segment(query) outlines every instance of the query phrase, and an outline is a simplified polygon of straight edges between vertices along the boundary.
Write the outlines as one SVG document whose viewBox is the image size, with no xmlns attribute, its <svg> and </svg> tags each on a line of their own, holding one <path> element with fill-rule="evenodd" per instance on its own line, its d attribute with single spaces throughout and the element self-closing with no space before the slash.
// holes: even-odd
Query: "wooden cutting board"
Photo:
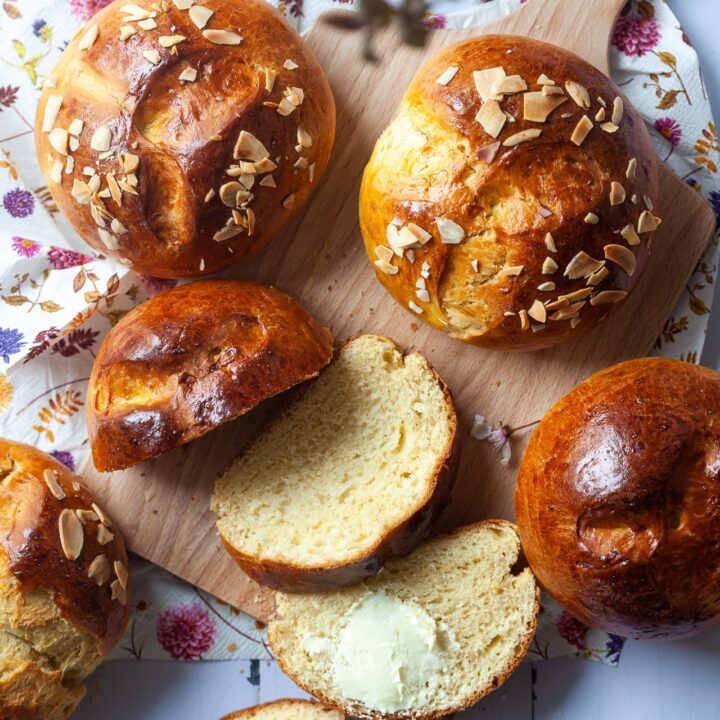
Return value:
<svg viewBox="0 0 720 720">
<path fill-rule="evenodd" d="M 487 517 L 513 517 L 514 478 L 530 429 L 513 436 L 513 460 L 503 467 L 494 448 L 469 436 L 474 413 L 516 427 L 539 419 L 554 402 L 585 377 L 615 362 L 648 354 L 709 240 L 715 225 L 714 215 L 701 197 L 663 167 L 662 200 L 657 212 L 663 219 L 650 262 L 636 291 L 617 314 L 577 342 L 530 354 L 495 353 L 468 346 L 414 319 L 383 290 L 366 258 L 357 222 L 358 189 L 362 172 L 377 137 L 390 120 L 404 92 L 420 65 L 444 46 L 487 32 L 528 35 L 557 44 L 579 53 L 606 73 L 610 32 L 624 0 L 531 0 L 513 15 L 486 28 L 432 32 L 428 46 L 421 50 L 402 45 L 396 31 L 386 31 L 375 44 L 382 61 L 373 65 L 360 60 L 362 37 L 318 23 L 307 38 L 328 76 L 336 98 L 338 118 L 335 149 L 322 185 L 288 230 L 233 275 L 274 285 L 296 298 L 341 339 L 359 332 L 386 334 L 404 346 L 424 352 L 452 388 L 461 421 L 462 458 L 458 484 L 441 524 L 448 526 Z M 232 562 L 217 538 L 208 504 L 215 478 L 283 398 L 270 401 L 248 415 L 158 459 L 119 473 L 98 475 L 89 462 L 84 474 L 123 530 L 132 550 L 179 576 L 262 619 L 273 606 L 270 593 L 251 582 Z"/>
</svg>

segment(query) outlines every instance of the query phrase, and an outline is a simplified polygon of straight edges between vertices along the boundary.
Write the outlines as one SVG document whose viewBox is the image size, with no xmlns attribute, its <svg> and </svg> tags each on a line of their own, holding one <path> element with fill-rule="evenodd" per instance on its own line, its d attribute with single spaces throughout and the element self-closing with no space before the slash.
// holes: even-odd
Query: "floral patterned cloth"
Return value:
<svg viewBox="0 0 720 720">
<path fill-rule="evenodd" d="M 112 325 L 132 307 L 175 282 L 130 273 L 123 265 L 96 255 L 78 237 L 56 209 L 35 159 L 31 126 L 40 88 L 62 49 L 81 24 L 110 0 L 5 0 L 0 7 L 0 301 L 0 434 L 41 447 L 73 469 L 88 455 L 83 415 L 86 385 L 97 346 Z M 658 155 L 692 186 L 707 197 L 720 217 L 719 142 L 705 93 L 697 57 L 679 23 L 662 0 L 632 0 L 619 19 L 612 40 L 612 74 L 648 122 Z M 128 635 L 114 653 L 114 658 L 267 659 L 263 628 L 255 620 L 141 560 L 133 559 L 134 613 Z M 716 271 L 718 251 L 717 240 L 698 266 L 656 344 L 657 353 L 697 363 L 703 345 Z M 611 664 L 618 663 L 624 639 L 586 628 L 547 599 L 530 658 L 574 655 Z M 469 1 L 464 11 L 444 14 L 458 3 L 444 0 L 426 22 L 431 27 L 471 27 L 496 19 L 516 9 L 522 0 Z M 322 11 L 353 0 L 285 0 L 279 8 L 302 30 Z M 495 441 L 501 452 L 509 452 L 490 427 L 476 433 Z"/>
</svg>

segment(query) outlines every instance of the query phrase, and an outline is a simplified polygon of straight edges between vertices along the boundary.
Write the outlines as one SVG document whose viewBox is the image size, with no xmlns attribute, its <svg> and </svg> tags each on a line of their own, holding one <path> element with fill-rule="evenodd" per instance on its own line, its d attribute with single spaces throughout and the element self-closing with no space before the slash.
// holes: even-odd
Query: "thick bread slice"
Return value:
<svg viewBox="0 0 720 720">
<path fill-rule="evenodd" d="M 344 716 L 336 710 L 325 707 L 314 701 L 298 699 L 283 699 L 255 706 L 226 715 L 220 720 L 344 720 Z"/>
<path fill-rule="evenodd" d="M 456 417 L 449 390 L 426 360 L 416 352 L 405 356 L 391 340 L 367 334 L 347 340 L 333 361 L 218 479 L 212 503 L 220 536 L 243 570 L 260 583 L 286 591 L 309 591 L 349 585 L 375 574 L 388 558 L 406 555 L 425 537 L 432 521 L 447 502 L 456 471 Z"/>
<path fill-rule="evenodd" d="M 505 520 L 487 520 L 429 540 L 408 557 L 389 562 L 381 574 L 355 587 L 318 594 L 277 594 L 277 618 L 269 624 L 270 645 L 282 669 L 299 685 L 324 703 L 357 717 L 431 719 L 457 712 L 471 705 L 504 682 L 524 657 L 534 635 L 539 607 L 539 591 L 532 573 L 527 567 L 519 571 L 520 543 L 516 527 Z M 432 689 L 423 705 L 384 712 L 365 703 L 362 698 L 345 697 L 336 685 L 333 663 L 348 611 L 371 592 L 381 592 L 393 599 L 418 606 L 452 637 L 441 671 L 425 680 Z M 397 643 L 379 649 L 375 659 L 397 649 Z M 330 649 L 315 652 L 308 639 Z"/>
</svg>

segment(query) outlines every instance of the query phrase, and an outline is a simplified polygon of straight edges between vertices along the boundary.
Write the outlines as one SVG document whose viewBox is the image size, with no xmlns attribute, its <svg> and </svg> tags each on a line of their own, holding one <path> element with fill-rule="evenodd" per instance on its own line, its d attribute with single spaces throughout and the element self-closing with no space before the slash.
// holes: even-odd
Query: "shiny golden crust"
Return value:
<svg viewBox="0 0 720 720">
<path fill-rule="evenodd" d="M 315 701 L 299 699 L 282 699 L 244 709 L 224 716 L 221 720 L 341 720 L 345 717 L 339 711 L 325 707 Z"/>
<path fill-rule="evenodd" d="M 88 388 L 87 423 L 95 466 L 102 471 L 124 468 L 160 454 L 201 435 L 255 407 L 259 402 L 314 376 L 332 358 L 332 335 L 328 329 L 320 326 L 298 303 L 276 289 L 254 283 L 229 280 L 205 280 L 168 290 L 132 310 L 109 332 L 96 357 Z"/>
<path fill-rule="evenodd" d="M 126 0 L 117 0 L 94 16 L 70 43 L 51 76 L 55 86 L 43 89 L 36 117 L 37 156 L 55 201 L 85 241 L 100 252 L 127 260 L 132 269 L 165 277 L 187 277 L 212 273 L 239 261 L 272 238 L 304 203 L 323 174 L 333 144 L 335 120 L 334 101 L 323 72 L 306 44 L 272 7 L 260 0 L 213 0 L 206 5 L 215 12 L 201 31 L 187 10 L 179 10 L 173 2 L 153 3 L 143 0 L 134 4 L 157 16 L 133 21 Z M 241 130 L 250 133 L 263 143 L 277 169 L 269 173 L 259 168 L 249 205 L 255 225 L 251 235 L 246 230 L 225 241 L 212 239 L 232 215 L 218 195 L 221 185 L 240 179 L 226 174 L 227 168 L 249 158 L 232 157 Z M 50 96 L 63 96 L 53 128 L 68 130 L 76 118 L 84 122 L 71 174 L 61 174 L 61 185 L 52 180 L 54 164 L 65 159 L 51 144 L 51 134 L 42 128 Z M 71 193 L 74 180 L 89 182 L 85 167 L 93 168 L 102 176 L 102 191 L 92 201 L 106 214 L 101 234 L 89 204 L 80 204 Z M 273 105 L 281 102 L 288 88 L 302 88 L 302 102 L 289 115 L 281 115 Z M 120 191 L 122 205 L 108 195 L 108 172 L 119 181 L 134 173 L 138 186 Z M 111 130 L 110 157 L 100 159 L 102 153 L 91 148 L 91 137 L 104 124 Z M 228 30 L 242 37 L 240 45 L 216 44 L 202 34 Z M 196 81 L 182 81 L 178 78 L 187 67 L 198 71 Z M 271 91 L 267 91 L 265 68 L 276 73 Z M 277 188 L 259 185 L 272 173 Z M 298 139 L 298 126 L 307 131 L 303 148 Z M 119 39 L 124 27 L 136 32 L 125 40 Z M 162 47 L 172 37 L 184 37 L 172 47 Z M 98 36 L 87 49 L 80 49 L 91 39 L 94 26 Z M 157 24 L 155 29 L 145 30 L 138 23 Z M 110 224 L 115 217 L 128 232 Z M 298 65 L 293 70 L 285 67 L 286 59 Z M 123 161 L 126 153 L 131 155 L 128 169 Z M 133 171 L 134 155 L 140 160 Z M 245 209 L 238 212 L 247 221 Z"/>
<path fill-rule="evenodd" d="M 455 45 L 441 52 L 422 68 L 407 91 L 395 119 L 379 139 L 362 179 L 359 219 L 368 254 L 382 283 L 407 310 L 455 337 L 483 347 L 504 350 L 529 350 L 554 345 L 593 327 L 619 304 L 613 295 L 599 295 L 606 290 L 632 291 L 645 265 L 652 233 L 641 233 L 641 243 L 630 246 L 618 232 L 628 225 L 636 227 L 647 197 L 652 206 L 658 196 L 658 173 L 649 135 L 641 119 L 613 82 L 575 55 L 535 40 L 505 36 L 485 36 Z M 542 123 L 524 120 L 524 92 L 504 95 L 499 106 L 513 116 L 494 139 L 475 118 L 482 104 L 472 72 L 502 66 L 508 76 L 520 75 L 529 92 L 543 92 L 538 80 L 543 73 L 561 89 L 565 100 Z M 609 274 L 596 285 L 595 297 L 561 299 L 553 306 L 539 307 L 576 291 L 593 288 L 585 276 L 571 281 L 563 272 L 580 251 L 604 262 L 606 245 L 620 245 L 632 251 L 636 267 L 631 277 L 614 261 L 605 262 Z M 424 244 L 415 244 L 413 262 L 396 254 L 387 261 L 388 237 L 388 226 L 395 222 L 398 229 L 412 222 L 433 236 Z M 443 244 L 436 221 L 445 217 L 465 230 L 460 244 Z M 570 140 L 577 123 L 586 113 L 594 127 L 579 147 Z M 617 132 L 607 132 L 599 126 L 612 120 L 614 100 L 622 97 L 624 109 Z M 568 94 L 580 95 L 575 86 L 567 91 L 565 81 L 577 82 L 589 92 L 590 108 L 584 111 Z M 515 134 L 531 129 L 540 130 L 540 136 L 513 146 L 503 144 Z M 627 200 L 611 207 L 611 182 L 622 183 Z M 444 85 L 437 82 L 449 67 L 457 67 L 457 73 Z M 548 256 L 559 266 L 551 275 L 541 271 Z M 633 181 L 625 176 L 632 157 L 637 163 Z M 550 232 L 557 251 L 549 250 L 544 238 Z M 589 212 L 598 216 L 596 225 L 585 221 Z M 553 289 L 539 290 L 538 285 L 554 282 Z M 524 316 L 538 299 L 535 312 Z M 584 302 L 583 306 L 567 309 L 574 302 Z M 594 120 L 601 109 L 606 119 Z"/>
<path fill-rule="evenodd" d="M 537 579 L 569 612 L 587 624 L 625 636 L 644 638 L 675 638 L 691 635 L 713 624 L 720 615 L 717 568 L 720 561 L 720 375 L 707 369 L 668 359 L 642 359 L 616 365 L 591 377 L 564 397 L 547 413 L 532 437 L 519 472 L 516 496 L 516 512 L 524 550 Z"/>
<path fill-rule="evenodd" d="M 93 499 L 81 484 L 81 479 L 53 458 L 27 445 L 0 439 L 0 707 L 14 718 L 53 720 L 67 717 L 84 695 L 82 683 L 122 637 L 129 615 L 126 573 L 117 574 L 116 562 L 127 570 L 128 562 L 123 539 L 100 508 L 106 526 L 99 521 Z M 61 539 L 60 518 L 64 511 L 83 514 L 76 522 L 82 533 L 82 543 L 78 559 L 70 560 Z M 107 574 L 97 581 L 89 574 L 99 555 L 105 558 Z M 97 534 L 103 528 L 106 539 Z"/>
</svg>

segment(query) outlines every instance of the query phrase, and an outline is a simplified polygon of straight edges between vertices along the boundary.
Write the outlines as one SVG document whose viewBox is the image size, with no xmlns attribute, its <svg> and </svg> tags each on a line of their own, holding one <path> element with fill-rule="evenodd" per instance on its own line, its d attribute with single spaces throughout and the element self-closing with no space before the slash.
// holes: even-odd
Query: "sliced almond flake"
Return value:
<svg viewBox="0 0 720 720">
<path fill-rule="evenodd" d="M 60 128 L 55 128 L 48 134 L 48 141 L 52 148 L 57 152 L 63 155 L 68 155 L 68 140 L 69 136 L 67 130 Z"/>
<path fill-rule="evenodd" d="M 161 36 L 158 38 L 158 42 L 162 47 L 166 48 L 170 48 L 184 41 L 186 37 L 182 35 L 177 34 L 169 36 Z"/>
<path fill-rule="evenodd" d="M 300 146 L 304 148 L 308 148 L 312 146 L 312 138 L 310 134 L 302 127 L 298 126 L 297 131 L 297 141 Z"/>
<path fill-rule="evenodd" d="M 581 146 L 594 126 L 592 122 L 586 115 L 583 115 L 578 122 L 570 138 L 572 142 L 578 146 Z"/>
<path fill-rule="evenodd" d="M 277 188 L 276 183 L 272 175 L 267 175 L 260 180 L 259 185 L 266 187 Z"/>
<path fill-rule="evenodd" d="M 43 478 L 47 486 L 51 493 L 57 500 L 62 500 L 67 496 L 57 480 L 57 475 L 53 469 L 46 468 L 43 473 Z"/>
<path fill-rule="evenodd" d="M 380 245 L 375 247 L 374 251 L 377 259 L 381 260 L 385 260 L 386 262 L 390 262 L 394 255 L 393 251 L 385 245 Z"/>
<path fill-rule="evenodd" d="M 547 232 L 544 240 L 546 248 L 551 252 L 557 252 L 557 248 L 553 237 L 551 233 Z"/>
<path fill-rule="evenodd" d="M 627 224 L 620 232 L 621 236 L 626 240 L 629 245 L 634 246 L 639 245 L 641 241 L 639 236 L 632 224 Z"/>
<path fill-rule="evenodd" d="M 102 241 L 107 248 L 112 251 L 117 251 L 119 248 L 119 244 L 116 237 L 108 231 L 102 228 L 98 228 L 98 233 Z"/>
<path fill-rule="evenodd" d="M 510 113 L 506 111 L 504 111 L 506 118 L 509 123 L 515 123 L 516 121 L 515 117 Z"/>
<path fill-rule="evenodd" d="M 512 311 L 506 311 L 502 314 L 506 317 L 513 317 L 517 315 L 518 314 Z"/>
<path fill-rule="evenodd" d="M 415 262 L 415 255 L 414 250 L 410 249 L 406 252 L 405 256 L 406 258 L 411 264 Z"/>
<path fill-rule="evenodd" d="M 283 92 L 284 97 L 288 99 L 295 107 L 299 106 L 303 103 L 304 99 L 304 92 L 302 88 L 294 86 L 286 88 Z"/>
<path fill-rule="evenodd" d="M 80 145 L 79 139 L 76 137 L 72 137 L 72 135 L 69 139 L 69 149 L 71 152 L 75 152 L 79 149 Z"/>
<path fill-rule="evenodd" d="M 619 126 L 623 116 L 624 109 L 624 105 L 622 97 L 616 96 L 613 102 L 613 109 L 611 117 L 611 121 L 614 125 Z"/>
<path fill-rule="evenodd" d="M 255 224 L 255 220 L 256 220 L 254 211 L 249 207 L 245 209 L 246 214 L 248 233 L 249 237 L 253 235 Z"/>
<path fill-rule="evenodd" d="M 418 242 L 422 245 L 426 244 L 432 238 L 432 234 L 421 227 L 414 223 L 410 222 L 406 226 L 409 231 L 415 236 Z"/>
<path fill-rule="evenodd" d="M 551 79 L 543 72 L 538 78 L 536 82 L 537 84 L 545 86 L 555 86 L 555 81 Z"/>
<path fill-rule="evenodd" d="M 66 558 L 73 561 L 78 559 L 81 555 L 84 543 L 84 533 L 82 525 L 73 510 L 66 508 L 60 514 L 58 524 L 61 546 L 64 554 Z"/>
<path fill-rule="evenodd" d="M 566 81 L 565 87 L 568 94 L 578 106 L 587 111 L 590 107 L 591 103 L 588 91 L 584 86 L 574 81 Z"/>
<path fill-rule="evenodd" d="M 641 214 L 638 220 L 637 228 L 637 232 L 642 234 L 643 233 L 650 232 L 656 230 L 658 226 L 657 220 L 650 211 L 646 210 L 641 213 Z"/>
<path fill-rule="evenodd" d="M 595 115 L 595 121 L 599 123 L 605 120 L 606 114 L 606 109 L 601 107 L 601 109 L 600 107 Z"/>
<path fill-rule="evenodd" d="M 140 20 L 156 16 L 157 13 L 136 4 L 126 4 L 120 7 L 122 12 L 131 15 L 134 19 Z"/>
<path fill-rule="evenodd" d="M 637 158 L 631 158 L 628 163 L 628 166 L 626 170 L 626 177 L 629 181 L 633 181 L 635 177 L 636 173 L 637 165 Z"/>
<path fill-rule="evenodd" d="M 544 275 L 554 274 L 558 269 L 558 264 L 554 259 L 550 257 L 546 257 L 543 263 L 541 271 Z"/>
<path fill-rule="evenodd" d="M 50 132 L 53 128 L 58 114 L 63 102 L 63 96 L 58 94 L 52 94 L 48 96 L 43 113 L 43 119 L 41 129 L 42 132 Z"/>
<path fill-rule="evenodd" d="M 593 273 L 600 269 L 604 265 L 604 261 L 594 259 L 583 251 L 579 251 L 571 260 L 568 264 L 563 275 L 572 280 L 589 277 Z"/>
<path fill-rule="evenodd" d="M 503 268 L 497 273 L 497 277 L 500 278 L 510 276 L 518 276 L 522 273 L 524 269 L 524 265 L 517 265 L 515 266 L 507 266 Z"/>
<path fill-rule="evenodd" d="M 287 116 L 296 110 L 296 106 L 287 98 L 283 98 L 280 103 L 276 105 L 276 110 L 279 114 L 283 116 Z"/>
<path fill-rule="evenodd" d="M 129 576 L 127 569 L 122 562 L 116 560 L 113 564 L 113 567 L 116 577 L 120 584 L 123 590 L 126 590 L 128 582 Z"/>
<path fill-rule="evenodd" d="M 235 207 L 236 203 L 236 194 L 243 189 L 240 183 L 235 181 L 231 181 L 222 185 L 219 190 L 219 196 L 224 205 L 231 207 Z"/>
<path fill-rule="evenodd" d="M 563 119 L 567 119 L 573 117 L 574 115 L 574 113 L 568 112 L 567 113 L 563 113 L 560 117 Z"/>
<path fill-rule="evenodd" d="M 616 181 L 612 181 L 610 191 L 609 197 L 611 206 L 621 205 L 626 199 L 626 193 L 625 189 L 622 184 Z"/>
<path fill-rule="evenodd" d="M 425 289 L 416 289 L 416 295 L 421 302 L 430 303 L 430 297 L 429 292 Z"/>
<path fill-rule="evenodd" d="M 569 307 L 570 303 L 566 298 L 559 298 L 554 301 L 550 302 L 546 302 L 546 309 L 549 310 L 556 310 L 554 309 Z"/>
<path fill-rule="evenodd" d="M 408 300 L 408 306 L 414 313 L 418 314 L 422 314 L 423 312 L 423 308 L 416 304 L 414 301 L 410 300 L 409 302 Z"/>
<path fill-rule="evenodd" d="M 556 288 L 556 284 L 551 281 L 547 281 L 539 284 L 537 289 L 542 292 L 553 292 Z"/>
<path fill-rule="evenodd" d="M 599 222 L 599 218 L 597 214 L 590 212 L 585 216 L 584 221 L 587 224 L 598 224 Z"/>
<path fill-rule="evenodd" d="M 90 146 L 94 151 L 103 152 L 109 151 L 112 140 L 112 131 L 108 125 L 101 125 L 96 129 L 91 138 L 90 142 Z"/>
<path fill-rule="evenodd" d="M 416 284 L 416 288 L 421 289 L 423 289 L 427 287 L 426 278 L 422 275 L 417 279 Z"/>
<path fill-rule="evenodd" d="M 187 10 L 193 6 L 194 0 L 173 0 L 173 3 L 178 10 Z"/>
<path fill-rule="evenodd" d="M 130 25 L 122 25 L 119 30 L 119 39 L 122 41 L 126 41 L 130 37 L 137 33 L 137 29 Z"/>
<path fill-rule="evenodd" d="M 198 73 L 196 68 L 190 67 L 185 67 L 182 71 L 179 76 L 179 80 L 182 82 L 195 82 L 197 78 Z"/>
<path fill-rule="evenodd" d="M 114 174 L 106 174 L 105 178 L 113 200 L 119 205 L 122 205 L 122 192 Z"/>
<path fill-rule="evenodd" d="M 90 207 L 91 215 L 96 224 L 100 227 L 105 228 L 107 223 L 106 222 L 107 218 L 100 205 L 91 202 Z"/>
<path fill-rule="evenodd" d="M 216 192 L 214 188 L 210 188 L 206 194 L 204 198 L 204 202 L 207 203 L 214 197 Z"/>
<path fill-rule="evenodd" d="M 654 208 L 653 205 L 652 201 L 649 195 L 645 194 L 643 197 L 643 201 L 647 209 L 652 212 Z"/>
<path fill-rule="evenodd" d="M 240 175 L 255 175 L 257 172 L 255 163 L 247 161 L 241 160 L 238 164 L 240 171 Z"/>
<path fill-rule="evenodd" d="M 86 176 L 91 177 L 97 173 L 95 172 L 97 172 L 95 168 L 91 166 L 85 166 L 82 171 L 82 174 Z"/>
<path fill-rule="evenodd" d="M 123 168 L 127 173 L 132 173 L 136 170 L 139 165 L 139 156 L 132 153 L 125 153 L 120 156 L 120 161 Z"/>
<path fill-rule="evenodd" d="M 631 200 L 632 204 L 637 204 L 638 202 L 638 198 L 637 194 L 633 194 L 631 197 Z"/>
<path fill-rule="evenodd" d="M 315 163 L 311 163 L 308 167 L 308 178 L 311 183 L 314 181 L 314 177 L 316 164 Z"/>
<path fill-rule="evenodd" d="M 477 154 L 478 159 L 488 164 L 492 163 L 500 147 L 500 142 L 496 142 L 489 145 L 487 145 L 479 149 L 476 154 Z"/>
<path fill-rule="evenodd" d="M 268 157 L 254 163 L 254 169 L 257 174 L 262 174 L 273 171 L 277 168 L 277 164 Z"/>
<path fill-rule="evenodd" d="M 266 67 L 264 68 L 265 82 L 265 88 L 267 92 L 272 92 L 276 76 L 276 70 Z"/>
<path fill-rule="evenodd" d="M 203 272 L 205 269 L 205 262 L 204 258 L 202 258 L 200 259 L 199 268 L 200 272 Z"/>
<path fill-rule="evenodd" d="M 78 518 L 83 526 L 90 523 L 98 522 L 98 518 L 95 512 L 91 510 L 83 509 L 76 509 L 75 512 Z"/>
<path fill-rule="evenodd" d="M 245 228 L 234 225 L 225 226 L 216 232 L 213 237 L 214 241 L 221 242 L 227 240 L 243 232 Z"/>
<path fill-rule="evenodd" d="M 97 193 L 99 198 L 106 199 L 110 199 L 111 197 L 110 192 L 107 188 Z"/>
<path fill-rule="evenodd" d="M 636 268 L 636 259 L 634 254 L 630 249 L 625 246 L 617 244 L 609 244 L 604 247 L 604 254 L 606 259 L 620 266 L 626 272 L 628 276 L 632 276 L 635 272 Z"/>
<path fill-rule="evenodd" d="M 239 135 L 233 151 L 233 158 L 257 162 L 269 157 L 269 152 L 261 141 L 252 134 L 243 130 Z"/>
<path fill-rule="evenodd" d="M 291 209 L 293 207 L 295 196 L 292 192 L 291 194 L 289 194 L 283 199 L 282 203 L 283 207 L 287 209 Z"/>
<path fill-rule="evenodd" d="M 139 195 L 135 189 L 127 180 L 122 179 L 118 181 L 118 185 L 123 191 L 136 196 Z"/>
<path fill-rule="evenodd" d="M 245 218 L 236 208 L 231 211 L 233 223 L 239 226 L 246 227 L 247 223 Z"/>
<path fill-rule="evenodd" d="M 580 300 L 583 300 L 590 296 L 594 291 L 594 289 L 590 287 L 586 288 L 582 288 L 573 292 L 567 294 L 563 294 L 558 296 L 558 300 L 566 300 L 570 303 L 574 303 Z"/>
<path fill-rule="evenodd" d="M 479 271 L 479 264 L 477 259 L 473 259 L 472 261 L 471 259 L 471 266 L 474 271 L 474 272 L 478 273 Z"/>
<path fill-rule="evenodd" d="M 214 44 L 223 45 L 231 45 L 235 46 L 241 44 L 243 37 L 234 32 L 226 30 L 221 30 L 207 29 L 202 31 L 203 37 Z M 202 6 L 193 6 L 197 8 Z"/>
<path fill-rule="evenodd" d="M 533 122 L 545 122 L 550 114 L 568 99 L 564 96 L 547 96 L 540 92 L 527 92 L 523 94 L 524 106 L 524 119 Z"/>
<path fill-rule="evenodd" d="M 550 320 L 557 321 L 568 320 L 576 317 L 580 310 L 586 303 L 586 300 L 578 303 L 572 304 L 565 308 L 563 308 L 557 311 L 550 316 Z"/>
<path fill-rule="evenodd" d="M 527 84 L 523 78 L 519 75 L 510 75 L 499 79 L 492 87 L 491 91 L 493 95 L 515 94 L 527 90 Z"/>
<path fill-rule="evenodd" d="M 538 322 L 542 323 L 546 322 L 547 315 L 545 307 L 541 301 L 536 299 L 528 311 L 528 315 L 532 318 Z"/>
<path fill-rule="evenodd" d="M 67 174 L 72 174 L 74 170 L 74 166 L 75 162 L 74 158 L 71 156 L 66 157 L 65 172 Z"/>
<path fill-rule="evenodd" d="M 147 51 L 143 51 L 142 55 L 145 59 L 154 65 L 158 65 L 161 61 L 161 57 L 159 51 L 155 49 Z"/>
<path fill-rule="evenodd" d="M 50 179 L 57 184 L 62 184 L 63 163 L 60 161 L 55 161 L 50 172 Z"/>
<path fill-rule="evenodd" d="M 283 67 L 288 70 L 294 70 L 298 68 L 299 68 L 299 66 L 296 62 L 291 59 L 286 59 L 283 64 Z"/>
<path fill-rule="evenodd" d="M 483 70 L 473 72 L 473 78 L 478 94 L 484 102 L 491 100 L 501 100 L 502 97 L 493 93 L 491 88 L 499 81 L 506 76 L 505 69 L 499 66 Z"/>
<path fill-rule="evenodd" d="M 157 28 L 158 26 L 156 21 L 152 18 L 149 18 L 138 22 L 138 26 L 144 30 L 149 31 Z"/>
<path fill-rule="evenodd" d="M 521 324 L 521 330 L 526 331 L 530 328 L 529 315 L 527 309 L 521 309 L 518 314 L 520 318 Z"/>
<path fill-rule="evenodd" d="M 89 185 L 85 182 L 76 178 L 73 181 L 73 185 L 70 192 L 72 197 L 79 203 L 84 205 L 89 204 L 93 193 Z"/>
<path fill-rule="evenodd" d="M 539 129 L 527 129 L 522 131 L 521 131 L 514 134 L 505 139 L 502 144 L 507 147 L 512 147 L 527 142 L 540 136 L 542 131 Z"/>
<path fill-rule="evenodd" d="M 617 290 L 607 290 L 605 291 L 601 291 L 590 299 L 590 305 L 595 306 L 597 305 L 612 304 L 622 301 L 629 294 L 625 291 Z"/>
<path fill-rule="evenodd" d="M 300 157 L 293 163 L 293 167 L 299 169 L 307 169 L 309 162 L 308 157 Z"/>
<path fill-rule="evenodd" d="M 438 84 L 443 86 L 447 86 L 449 82 L 453 79 L 458 71 L 458 66 L 450 66 L 434 81 Z"/>
<path fill-rule="evenodd" d="M 459 224 L 447 218 L 436 218 L 435 222 L 440 233 L 442 243 L 447 244 L 458 244 L 465 238 L 465 231 Z"/>
<path fill-rule="evenodd" d="M 78 44 L 78 50 L 83 51 L 89 49 L 95 42 L 98 36 L 99 28 L 97 24 L 96 24 L 89 27 L 82 36 Z"/>
<path fill-rule="evenodd" d="M 544 85 L 541 91 L 541 95 L 546 96 L 565 96 L 564 90 L 561 87 L 553 85 Z"/>
<path fill-rule="evenodd" d="M 552 216 L 553 212 L 548 208 L 541 205 L 540 205 L 538 209 L 538 214 L 543 218 L 547 218 Z"/>
<path fill-rule="evenodd" d="M 107 560 L 106 556 L 101 554 L 96 557 L 91 563 L 88 569 L 88 576 L 95 581 L 98 586 L 104 585 L 110 578 L 111 572 L 108 560 Z"/>
<path fill-rule="evenodd" d="M 110 584 L 111 592 L 111 599 L 116 600 L 122 605 L 125 606 L 127 602 L 127 598 L 125 590 L 121 586 L 119 581 L 115 580 Z"/>
<path fill-rule="evenodd" d="M 197 28 L 202 30 L 207 24 L 215 12 L 209 8 L 202 5 L 195 5 L 190 8 L 188 14 L 191 21 L 195 24 Z"/>
<path fill-rule="evenodd" d="M 74 118 L 71 122 L 68 128 L 69 134 L 76 137 L 80 136 L 83 130 L 84 126 L 84 121 L 79 118 Z"/>
<path fill-rule="evenodd" d="M 570 325 L 573 330 L 581 321 L 581 318 L 577 316 L 570 318 Z"/>
<path fill-rule="evenodd" d="M 603 131 L 611 134 L 616 132 L 620 127 L 611 122 L 606 122 L 601 124 L 600 123 L 600 127 Z"/>
<path fill-rule="evenodd" d="M 600 96 L 597 97 L 597 102 L 604 108 L 608 107 L 607 106 L 607 104 L 605 100 Z"/>
<path fill-rule="evenodd" d="M 99 160 L 103 160 L 111 158 L 115 155 L 113 150 L 107 150 L 99 153 L 98 158 Z"/>
<path fill-rule="evenodd" d="M 241 173 L 238 177 L 238 180 L 243 187 L 247 190 L 251 190 L 254 185 L 255 181 L 255 174 L 245 174 Z"/>
<path fill-rule="evenodd" d="M 99 191 L 101 184 L 101 178 L 99 174 L 94 174 L 88 181 L 87 185 L 89 189 L 93 194 Z"/>
<path fill-rule="evenodd" d="M 126 234 L 128 231 L 121 221 L 115 218 L 111 222 L 111 229 L 115 234 L 119 235 Z"/>
</svg>

